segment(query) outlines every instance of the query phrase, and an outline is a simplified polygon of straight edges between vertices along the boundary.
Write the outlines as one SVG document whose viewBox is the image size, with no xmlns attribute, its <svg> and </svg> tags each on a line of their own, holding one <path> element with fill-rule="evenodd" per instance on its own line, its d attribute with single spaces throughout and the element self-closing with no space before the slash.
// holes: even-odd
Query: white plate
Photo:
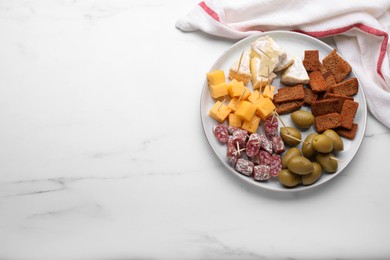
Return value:
<svg viewBox="0 0 390 260">
<path fill-rule="evenodd" d="M 212 148 L 225 167 L 236 176 L 245 181 L 264 189 L 279 191 L 299 191 L 316 187 L 339 175 L 343 170 L 351 161 L 358 150 L 364 135 L 366 125 L 367 113 L 366 101 L 362 87 L 359 84 L 359 91 L 354 97 L 355 101 L 359 103 L 358 110 L 354 122 L 358 124 L 358 130 L 353 141 L 343 138 L 344 144 L 344 151 L 335 154 L 340 160 L 337 173 L 331 174 L 324 172 L 319 180 L 315 183 L 309 186 L 305 186 L 301 185 L 294 188 L 287 188 L 281 185 L 275 177 L 270 180 L 265 182 L 259 182 L 255 181 L 250 177 L 245 176 L 234 170 L 227 161 L 226 156 L 226 145 L 219 143 L 214 136 L 212 130 L 213 126 L 218 123 L 207 115 L 209 111 L 215 102 L 210 96 L 207 78 L 204 83 L 201 99 L 201 119 L 205 135 Z M 319 40 L 303 34 L 285 31 L 274 31 L 272 32 L 266 32 L 251 36 L 240 41 L 224 52 L 220 58 L 215 62 L 210 71 L 218 69 L 224 70 L 226 76 L 230 67 L 240 56 L 244 49 L 249 49 L 251 43 L 260 37 L 268 35 L 286 51 L 303 59 L 304 54 L 304 50 L 314 49 L 319 50 L 320 61 L 333 50 L 330 46 Z M 283 115 L 282 118 L 286 125 L 294 126 L 289 115 Z M 306 131 L 302 131 L 302 137 L 304 138 L 310 133 L 315 131 L 314 126 Z M 278 88 L 280 85 L 280 76 L 274 80 L 272 84 Z M 356 77 L 360 80 L 353 70 L 348 77 Z M 261 121 L 258 132 L 262 132 Z M 251 82 L 247 86 L 252 90 Z M 309 110 L 305 105 L 302 109 Z"/>
</svg>

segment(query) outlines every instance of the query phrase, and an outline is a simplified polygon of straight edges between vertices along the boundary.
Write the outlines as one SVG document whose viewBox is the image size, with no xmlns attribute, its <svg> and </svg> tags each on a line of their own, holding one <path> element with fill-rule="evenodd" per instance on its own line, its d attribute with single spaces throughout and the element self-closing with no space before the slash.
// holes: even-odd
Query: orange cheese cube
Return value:
<svg viewBox="0 0 390 260">
<path fill-rule="evenodd" d="M 250 120 L 247 120 L 243 123 L 241 128 L 248 131 L 249 133 L 253 133 L 257 132 L 258 127 L 261 120 L 259 116 L 254 115 Z"/>
<path fill-rule="evenodd" d="M 228 124 L 229 126 L 233 126 L 236 127 L 241 128 L 242 124 L 242 119 L 240 117 L 233 113 L 230 113 L 228 117 Z"/>
<path fill-rule="evenodd" d="M 256 111 L 256 106 L 250 102 L 248 101 L 242 101 L 235 112 L 235 114 L 239 116 L 244 120 L 250 120 L 254 115 Z"/>
<path fill-rule="evenodd" d="M 219 101 L 217 101 L 214 105 L 209 112 L 209 116 L 221 123 L 225 121 L 225 120 L 231 112 L 231 108 L 230 110 L 226 105 Z"/>
<path fill-rule="evenodd" d="M 228 93 L 227 83 L 221 83 L 217 85 L 209 85 L 210 94 L 212 98 L 217 98 L 222 97 L 229 94 Z"/>
<path fill-rule="evenodd" d="M 268 85 L 266 86 L 265 87 L 263 92 L 263 96 L 268 98 L 272 100 L 273 100 L 275 88 L 275 86 Z"/>
<path fill-rule="evenodd" d="M 239 98 L 232 98 L 229 103 L 228 105 L 228 109 L 229 108 L 234 112 L 236 111 L 242 101 L 239 101 Z"/>
<path fill-rule="evenodd" d="M 261 100 L 263 98 L 264 98 L 262 94 L 259 94 L 261 93 L 257 90 L 255 90 L 248 98 L 248 100 L 254 104 L 255 104 Z"/>
<path fill-rule="evenodd" d="M 242 81 L 238 81 L 234 79 L 228 84 L 228 90 L 229 94 L 232 98 L 235 97 L 240 97 L 242 96 L 241 100 L 246 100 L 249 96 L 251 93 L 250 89 L 246 87 Z"/>
<path fill-rule="evenodd" d="M 275 109 L 276 108 L 272 101 L 268 98 L 263 98 L 261 101 L 256 104 L 256 115 L 260 116 L 261 119 L 264 120 L 269 116 L 270 116 Z"/>
<path fill-rule="evenodd" d="M 226 82 L 226 79 L 225 74 L 223 70 L 215 70 L 206 74 L 209 86 L 210 85 L 218 85 Z"/>
</svg>

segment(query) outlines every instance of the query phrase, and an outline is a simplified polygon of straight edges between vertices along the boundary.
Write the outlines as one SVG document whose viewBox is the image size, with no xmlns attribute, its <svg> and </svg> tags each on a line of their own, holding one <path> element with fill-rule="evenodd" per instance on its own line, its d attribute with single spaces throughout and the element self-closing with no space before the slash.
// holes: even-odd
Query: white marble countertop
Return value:
<svg viewBox="0 0 390 260">
<path fill-rule="evenodd" d="M 214 62 L 233 42 L 199 33 L 183 33 L 174 27 L 176 20 L 190 10 L 198 1 L 115 1 L 99 0 L 75 1 L 71 0 L 37 1 L 0 1 L 0 259 L 49 259 L 166 258 L 229 259 L 371 258 L 390 257 L 390 187 L 390 176 L 387 163 L 390 143 L 389 130 L 369 114 L 365 137 L 353 161 L 338 177 L 316 189 L 300 193 L 275 193 L 253 187 L 227 172 L 212 151 L 203 133 L 199 114 L 200 96 L 205 74 Z"/>
</svg>

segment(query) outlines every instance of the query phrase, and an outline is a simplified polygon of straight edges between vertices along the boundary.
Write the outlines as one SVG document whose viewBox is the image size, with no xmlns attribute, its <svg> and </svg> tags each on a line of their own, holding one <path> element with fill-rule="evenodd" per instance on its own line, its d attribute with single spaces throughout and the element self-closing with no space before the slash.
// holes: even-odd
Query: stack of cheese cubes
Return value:
<svg viewBox="0 0 390 260">
<path fill-rule="evenodd" d="M 261 93 L 257 90 L 252 91 L 241 81 L 234 79 L 227 83 L 224 70 L 215 70 L 207 73 L 207 78 L 211 97 L 216 100 L 209 113 L 211 117 L 221 123 L 228 121 L 228 125 L 241 128 L 246 130 L 250 133 L 256 133 L 261 120 L 264 120 L 271 115 L 275 109 L 275 105 L 272 103 L 275 87 L 268 84 Z M 223 101 L 219 101 L 218 99 L 223 99 Z"/>
</svg>

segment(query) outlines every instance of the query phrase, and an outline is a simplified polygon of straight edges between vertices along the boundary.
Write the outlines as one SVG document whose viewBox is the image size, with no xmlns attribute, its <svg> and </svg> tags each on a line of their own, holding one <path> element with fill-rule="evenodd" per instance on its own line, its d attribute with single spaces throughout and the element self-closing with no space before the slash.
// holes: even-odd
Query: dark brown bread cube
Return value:
<svg viewBox="0 0 390 260">
<path fill-rule="evenodd" d="M 320 69 L 321 64 L 319 60 L 319 51 L 317 50 L 305 50 L 304 54 L 304 58 L 303 62 L 302 62 L 306 70 L 310 72 L 315 71 L 319 71 Z"/>
<path fill-rule="evenodd" d="M 336 79 L 334 75 L 331 71 L 327 71 L 323 76 L 326 82 L 327 90 L 328 91 L 331 86 L 337 84 Z"/>
<path fill-rule="evenodd" d="M 332 113 L 324 115 L 315 117 L 315 125 L 317 132 L 321 133 L 326 130 L 329 129 L 333 129 L 337 128 L 341 126 L 341 115 L 338 113 Z"/>
<path fill-rule="evenodd" d="M 301 84 L 290 87 L 285 87 L 279 88 L 278 92 L 274 95 L 273 103 L 281 103 L 289 101 L 302 100 L 303 100 L 305 95 L 304 90 L 304 88 L 302 84 Z"/>
<path fill-rule="evenodd" d="M 314 71 L 310 73 L 309 74 L 310 81 L 309 84 L 311 88 L 314 93 L 324 92 L 328 89 L 327 88 L 326 82 L 320 71 Z"/>
<path fill-rule="evenodd" d="M 356 78 L 351 78 L 349 79 L 334 85 L 329 88 L 329 90 L 331 93 L 348 96 L 351 96 L 355 95 L 358 91 L 358 82 Z"/>
<path fill-rule="evenodd" d="M 352 128 L 350 129 L 341 128 L 336 128 L 335 131 L 341 136 L 347 138 L 351 140 L 355 138 L 358 127 L 358 124 L 353 123 Z"/>
<path fill-rule="evenodd" d="M 317 100 L 318 98 L 318 94 L 314 93 L 311 89 L 307 88 L 304 88 L 304 92 L 305 94 L 304 99 L 304 103 L 308 105 L 309 105 L 313 104 L 311 103 Z"/>
<path fill-rule="evenodd" d="M 331 52 L 331 53 L 324 58 L 322 62 L 324 66 L 334 74 L 337 83 L 342 82 L 348 75 L 351 71 L 351 67 L 342 57 L 338 55 L 335 49 Z"/>
<path fill-rule="evenodd" d="M 354 98 L 350 96 L 346 96 L 332 93 L 326 92 L 324 96 L 323 95 L 323 99 L 333 99 L 335 98 L 339 100 L 340 104 L 341 108 L 342 107 L 345 101 L 345 100 L 349 100 L 354 101 Z"/>
<path fill-rule="evenodd" d="M 302 101 L 304 100 L 299 100 L 301 101 L 293 101 L 281 103 L 276 104 L 276 112 L 279 114 L 285 114 L 290 113 L 297 110 L 301 108 L 304 102 Z"/>
<path fill-rule="evenodd" d="M 343 105 L 341 111 L 341 125 L 343 128 L 350 129 L 352 128 L 354 119 L 359 105 L 358 103 L 350 100 L 346 100 Z"/>
<path fill-rule="evenodd" d="M 319 116 L 331 113 L 340 113 L 341 111 L 341 107 L 340 103 L 338 99 L 322 99 L 324 100 L 319 100 L 312 103 L 311 107 L 311 111 L 314 116 Z"/>
</svg>

